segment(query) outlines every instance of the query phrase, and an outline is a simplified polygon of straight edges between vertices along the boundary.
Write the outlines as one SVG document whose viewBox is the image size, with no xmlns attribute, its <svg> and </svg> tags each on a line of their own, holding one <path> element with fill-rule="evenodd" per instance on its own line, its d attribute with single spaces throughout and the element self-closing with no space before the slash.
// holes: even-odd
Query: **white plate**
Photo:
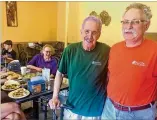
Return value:
<svg viewBox="0 0 157 120">
<path fill-rule="evenodd" d="M 5 85 L 1 86 L 2 89 L 8 91 L 10 91 L 18 89 L 20 87 L 20 83 L 14 80 L 8 80 L 3 84 Z M 7 88 L 6 86 L 10 85 L 14 85 L 12 84 L 16 84 L 16 87 L 14 88 Z"/>
<path fill-rule="evenodd" d="M 30 94 L 30 92 L 24 88 L 20 88 L 18 89 L 13 91 L 8 94 L 9 97 L 14 99 L 18 99 L 26 97 Z M 14 96 L 15 93 L 20 93 L 20 91 L 24 91 L 21 93 L 24 95 L 18 96 Z"/>
</svg>

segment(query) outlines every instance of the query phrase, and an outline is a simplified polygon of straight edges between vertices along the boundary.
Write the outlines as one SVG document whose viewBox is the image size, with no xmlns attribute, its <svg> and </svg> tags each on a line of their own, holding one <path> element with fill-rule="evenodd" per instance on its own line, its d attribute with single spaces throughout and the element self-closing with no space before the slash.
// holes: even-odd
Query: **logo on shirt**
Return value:
<svg viewBox="0 0 157 120">
<path fill-rule="evenodd" d="M 139 62 L 134 60 L 135 61 L 132 61 L 133 66 L 134 65 L 141 66 L 146 66 L 144 62 Z"/>
<path fill-rule="evenodd" d="M 102 65 L 101 62 L 95 61 L 93 61 L 92 64 L 95 65 Z"/>
</svg>

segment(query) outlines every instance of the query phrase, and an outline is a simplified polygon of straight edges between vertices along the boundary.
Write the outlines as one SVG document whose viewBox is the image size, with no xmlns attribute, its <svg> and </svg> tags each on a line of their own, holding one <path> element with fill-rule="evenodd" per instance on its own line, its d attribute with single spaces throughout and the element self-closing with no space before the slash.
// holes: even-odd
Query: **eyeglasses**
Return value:
<svg viewBox="0 0 157 120">
<path fill-rule="evenodd" d="M 143 22 L 148 22 L 145 20 L 125 20 L 120 22 L 124 25 L 130 25 L 128 24 L 134 25 L 138 25 Z"/>
</svg>

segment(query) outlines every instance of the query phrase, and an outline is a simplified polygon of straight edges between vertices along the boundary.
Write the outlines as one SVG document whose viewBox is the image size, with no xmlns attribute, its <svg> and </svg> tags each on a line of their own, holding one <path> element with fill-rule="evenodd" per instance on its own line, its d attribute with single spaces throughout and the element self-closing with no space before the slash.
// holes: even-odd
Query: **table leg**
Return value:
<svg viewBox="0 0 157 120">
<path fill-rule="evenodd" d="M 37 119 L 38 120 L 39 118 L 39 110 L 38 101 L 37 103 L 38 99 L 34 99 L 33 102 L 33 117 Z"/>
</svg>

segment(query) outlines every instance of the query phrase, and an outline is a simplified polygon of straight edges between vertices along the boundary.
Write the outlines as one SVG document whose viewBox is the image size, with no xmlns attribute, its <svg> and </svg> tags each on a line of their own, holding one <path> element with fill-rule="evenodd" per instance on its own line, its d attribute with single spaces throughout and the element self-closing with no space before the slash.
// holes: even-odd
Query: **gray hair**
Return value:
<svg viewBox="0 0 157 120">
<path fill-rule="evenodd" d="M 89 16 L 85 18 L 82 24 L 82 29 L 83 29 L 86 22 L 90 20 L 95 21 L 98 25 L 99 23 L 99 31 L 101 31 L 102 27 L 102 21 L 100 20 L 101 19 L 95 16 Z"/>
<path fill-rule="evenodd" d="M 134 4 L 130 4 L 126 9 L 125 13 L 124 14 L 129 10 L 133 8 L 138 9 L 142 11 L 143 11 L 144 15 L 145 15 L 147 20 L 148 20 L 149 22 L 152 17 L 152 15 L 150 7 L 147 6 L 147 5 L 140 3 L 132 3 Z"/>
</svg>

